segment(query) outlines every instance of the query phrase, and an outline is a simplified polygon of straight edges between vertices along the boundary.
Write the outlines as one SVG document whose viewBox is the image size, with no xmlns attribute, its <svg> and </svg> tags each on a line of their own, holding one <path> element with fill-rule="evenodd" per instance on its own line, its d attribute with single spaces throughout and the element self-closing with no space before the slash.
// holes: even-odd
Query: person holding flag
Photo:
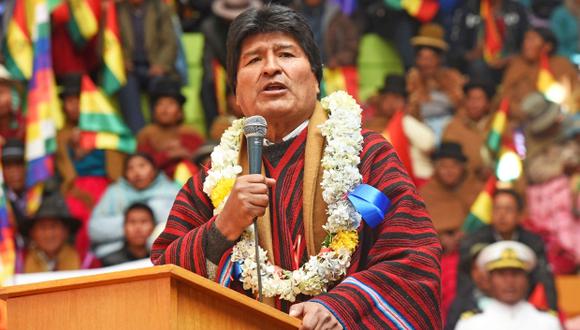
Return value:
<svg viewBox="0 0 580 330">
<path fill-rule="evenodd" d="M 526 96 L 533 92 L 541 92 L 545 97 L 553 102 L 567 105 L 569 109 L 575 109 L 575 104 L 570 96 L 578 84 L 577 70 L 567 58 L 556 55 L 558 44 L 557 40 L 553 32 L 546 28 L 537 27 L 526 31 L 522 46 L 521 53 L 514 59 L 505 73 L 502 83 L 502 97 L 510 98 L 510 119 L 514 120 L 517 125 L 526 119 L 526 114 L 522 111 L 521 102 Z"/>
<path fill-rule="evenodd" d="M 487 77 L 497 84 L 501 81 L 503 72 L 511 58 L 516 55 L 519 51 L 523 36 L 529 25 L 527 17 L 526 8 L 516 0 L 468 0 L 456 11 L 453 19 L 454 23 L 450 36 L 451 49 L 449 53 L 451 63 L 459 63 L 463 71 L 471 77 Z"/>
</svg>

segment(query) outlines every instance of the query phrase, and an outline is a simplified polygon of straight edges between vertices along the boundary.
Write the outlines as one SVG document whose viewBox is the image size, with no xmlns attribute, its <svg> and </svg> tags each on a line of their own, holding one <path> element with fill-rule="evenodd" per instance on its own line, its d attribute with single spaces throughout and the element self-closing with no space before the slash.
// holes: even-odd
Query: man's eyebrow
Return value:
<svg viewBox="0 0 580 330">
<path fill-rule="evenodd" d="M 289 49 L 291 50 L 296 48 L 296 46 L 289 43 L 278 43 L 273 46 L 274 50 L 274 51 L 278 51 L 282 50 Z M 262 51 L 264 47 L 262 46 L 258 46 L 258 47 L 248 50 L 248 51 L 241 54 L 241 57 L 248 57 L 253 56 L 258 54 Z"/>
</svg>

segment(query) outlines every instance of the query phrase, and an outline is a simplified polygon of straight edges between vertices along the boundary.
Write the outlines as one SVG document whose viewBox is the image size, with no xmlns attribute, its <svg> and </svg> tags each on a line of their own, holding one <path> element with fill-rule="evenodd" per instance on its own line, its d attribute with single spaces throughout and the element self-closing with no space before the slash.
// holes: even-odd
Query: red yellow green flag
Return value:
<svg viewBox="0 0 580 330">
<path fill-rule="evenodd" d="M 123 55 L 120 40 L 120 36 L 117 18 L 116 6 L 114 1 L 109 1 L 107 5 L 103 38 L 103 63 L 101 87 L 108 95 L 111 95 L 118 91 L 122 86 L 126 84 L 126 78 Z"/>
<path fill-rule="evenodd" d="M 321 93 L 322 97 L 329 95 L 336 91 L 340 90 L 345 91 L 358 100 L 358 72 L 356 67 L 350 66 L 345 67 L 329 68 L 323 68 L 323 76 L 322 89 Z"/>
<path fill-rule="evenodd" d="M 465 233 L 471 233 L 482 227 L 491 223 L 493 204 L 493 196 L 495 192 L 497 180 L 495 175 L 491 175 L 485 185 L 483 190 L 479 194 L 471 207 L 468 215 L 463 224 L 462 229 Z"/>
<path fill-rule="evenodd" d="M 492 154 L 492 155 L 496 156 L 500 150 L 503 135 L 507 126 L 507 122 L 509 109 L 509 102 L 507 98 L 504 98 L 501 102 L 498 110 L 495 114 L 492 120 L 492 124 L 491 129 L 487 136 L 486 145 Z"/>
<path fill-rule="evenodd" d="M 136 148 L 136 142 L 129 128 L 126 126 L 121 117 L 105 94 L 98 88 L 94 84 L 89 77 L 85 75 L 82 79 L 80 101 L 80 113 L 79 126 L 82 132 L 81 133 L 80 145 L 86 149 L 101 149 L 116 150 L 128 153 L 133 153 Z"/>
<path fill-rule="evenodd" d="M 491 8 L 491 4 L 490 0 L 482 0 L 480 7 L 480 15 L 483 20 L 484 31 L 483 54 L 484 60 L 487 62 L 497 59 L 501 56 L 501 53 L 503 46 L 502 38 L 500 34 Z"/>
<path fill-rule="evenodd" d="M 95 9 L 91 7 L 87 0 L 67 0 L 70 12 L 70 19 L 68 23 L 68 29 L 72 39 L 78 47 L 82 47 L 92 38 L 98 34 L 98 21 Z"/>
<path fill-rule="evenodd" d="M 7 29 L 2 48 L 5 60 L 6 68 L 15 79 L 24 80 L 30 79 L 32 75 L 33 65 L 33 47 L 27 17 L 27 1 L 15 1 L 12 17 L 8 24 Z"/>
</svg>

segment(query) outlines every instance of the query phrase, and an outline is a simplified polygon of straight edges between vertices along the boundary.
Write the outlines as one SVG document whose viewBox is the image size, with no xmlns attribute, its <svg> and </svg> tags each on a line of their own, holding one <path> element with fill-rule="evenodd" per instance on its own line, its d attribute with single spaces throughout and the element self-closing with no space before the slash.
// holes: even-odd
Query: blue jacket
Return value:
<svg viewBox="0 0 580 330">
<path fill-rule="evenodd" d="M 579 44 L 580 40 L 578 18 L 563 4 L 554 10 L 550 18 L 550 28 L 554 33 L 558 40 L 558 47 L 557 51 L 558 55 L 564 56 L 568 58 L 573 62 L 573 55 L 580 54 Z"/>
<path fill-rule="evenodd" d="M 123 228 L 124 220 L 124 212 L 130 205 L 136 202 L 143 202 L 152 208 L 157 223 L 166 221 L 167 217 L 180 187 L 174 182 L 167 178 L 164 174 L 160 173 L 148 188 L 141 190 L 137 190 L 127 182 L 124 178 L 120 178 L 117 182 L 109 186 L 92 213 L 89 222 L 89 234 L 93 250 L 96 256 L 100 257 L 121 249 L 124 242 L 124 232 Z"/>
</svg>

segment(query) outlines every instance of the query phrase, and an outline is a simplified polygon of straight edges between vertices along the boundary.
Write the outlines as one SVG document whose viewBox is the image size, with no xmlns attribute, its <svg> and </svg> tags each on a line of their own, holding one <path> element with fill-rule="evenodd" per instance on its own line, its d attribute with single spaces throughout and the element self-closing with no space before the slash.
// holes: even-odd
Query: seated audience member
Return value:
<svg viewBox="0 0 580 330">
<path fill-rule="evenodd" d="M 541 66 L 542 58 L 547 58 L 548 67 L 557 83 L 559 83 L 563 91 L 562 96 L 571 95 L 571 91 L 575 90 L 577 83 L 577 71 L 567 58 L 555 55 L 558 44 L 556 38 L 552 32 L 545 28 L 532 28 L 526 32 L 520 55 L 514 58 L 504 75 L 502 83 L 502 97 L 507 97 L 510 101 L 510 117 L 518 123 L 522 122 L 525 118 L 525 114 L 521 111 L 521 102 L 524 97 L 531 93 L 539 90 L 538 83 Z M 562 101 L 571 102 L 568 98 Z"/>
<path fill-rule="evenodd" d="M 459 242 L 463 234 L 461 226 L 467 215 L 471 201 L 465 190 L 466 166 L 467 159 L 463 153 L 459 144 L 451 142 L 443 142 L 439 148 L 432 156 L 435 168 L 433 177 L 418 190 L 424 199 L 427 209 L 432 218 L 433 224 L 438 233 L 443 250 L 441 258 L 442 299 L 441 306 L 442 316 L 445 316 L 456 292 L 457 278 L 457 268 L 459 260 L 458 248 Z"/>
<path fill-rule="evenodd" d="M 426 24 L 421 27 L 417 36 L 411 39 L 411 42 L 416 49 L 415 67 L 411 68 L 407 75 L 407 90 L 409 94 L 409 108 L 410 114 L 423 120 L 427 125 L 433 129 L 436 135 L 438 144 L 444 129 L 452 117 L 456 107 L 460 105 L 463 98 L 463 92 L 464 78 L 457 70 L 444 67 L 443 59 L 448 46 L 444 39 L 444 31 L 442 27 L 436 24 Z"/>
<path fill-rule="evenodd" d="M 418 186 L 424 183 L 431 177 L 433 170 L 429 156 L 435 147 L 435 136 L 432 130 L 427 126 L 412 116 L 407 114 L 407 95 L 404 76 L 393 74 L 386 77 L 383 88 L 379 91 L 378 104 L 374 115 L 365 122 L 365 128 L 381 133 L 393 145 L 406 168 L 409 174 Z"/>
<path fill-rule="evenodd" d="M 550 28 L 554 33 L 557 38 L 558 42 L 557 54 L 561 56 L 567 57 L 570 61 L 574 62 L 574 57 L 580 56 L 580 26 L 579 22 L 580 18 L 580 1 L 576 0 L 565 0 L 561 5 L 554 9 L 550 18 Z M 576 64 L 579 64 L 580 59 L 576 59 Z"/>
<path fill-rule="evenodd" d="M 524 244 L 514 241 L 502 241 L 490 245 L 483 249 L 479 255 L 476 262 L 488 272 L 489 292 L 490 298 L 481 311 L 466 312 L 457 324 L 456 330 L 472 330 L 487 329 L 510 330 L 529 329 L 558 330 L 562 328 L 557 317 L 548 312 L 537 310 L 533 305 L 526 301 L 531 282 L 529 276 L 537 261 L 533 250 Z"/>
<path fill-rule="evenodd" d="M 9 139 L 2 148 L 2 165 L 4 180 L 4 187 L 9 211 L 17 227 L 25 221 L 27 216 L 26 179 L 25 150 L 25 145 L 21 140 Z"/>
<path fill-rule="evenodd" d="M 531 282 L 530 292 L 540 283 L 543 285 L 547 299 L 548 306 L 553 310 L 557 310 L 557 297 L 553 275 L 547 262 L 544 242 L 539 236 L 523 228 L 520 223 L 524 206 L 522 198 L 516 191 L 509 189 L 498 189 L 495 193 L 493 199 L 493 207 L 491 224 L 483 227 L 471 234 L 464 237 L 460 245 L 460 260 L 458 282 L 458 292 L 462 292 L 464 288 L 472 285 L 472 281 L 469 275 L 470 251 L 474 245 L 482 243 L 489 244 L 499 241 L 510 240 L 514 240 L 522 243 L 530 247 L 534 252 L 537 257 L 537 262 L 531 273 Z"/>
<path fill-rule="evenodd" d="M 166 175 L 172 178 L 176 167 L 179 162 L 191 158 L 194 153 L 203 143 L 203 139 L 196 130 L 184 124 L 183 123 L 184 116 L 182 107 L 185 102 L 185 98 L 181 93 L 179 83 L 166 79 L 157 82 L 154 86 L 151 93 L 151 103 L 153 106 L 153 123 L 148 125 L 141 130 L 137 136 L 138 148 L 139 151 L 151 155 L 155 161 L 157 167 L 164 171 Z"/>
<path fill-rule="evenodd" d="M 477 309 L 482 310 L 489 299 L 489 285 L 486 270 L 476 263 L 477 258 L 479 254 L 487 245 L 482 243 L 473 246 L 470 252 L 470 275 L 472 280 L 472 284 L 470 287 L 466 287 L 462 292 L 456 292 L 455 298 L 450 306 L 444 319 L 444 330 L 451 330 L 455 329 L 457 323 L 464 312 Z"/>
<path fill-rule="evenodd" d="M 524 162 L 526 178 L 527 178 L 526 195 L 528 202 L 528 216 L 534 228 L 544 233 L 549 254 L 549 259 L 556 273 L 569 273 L 571 269 L 562 264 L 564 253 L 556 253 L 558 247 L 572 256 L 580 264 L 580 228 L 579 213 L 574 213 L 574 190 L 578 189 L 573 182 L 573 176 L 580 161 L 580 143 L 574 140 L 574 125 L 577 131 L 580 124 L 580 117 L 565 117 L 559 105 L 548 101 L 539 93 L 534 93 L 527 96 L 522 102 L 522 110 L 528 118 L 525 122 L 526 147 L 527 153 Z"/>
<path fill-rule="evenodd" d="M 80 144 L 80 127 L 79 129 L 81 78 L 81 74 L 69 74 L 61 78 L 62 89 L 59 95 L 61 99 L 65 118 L 65 126 L 57 132 L 56 168 L 62 180 L 61 190 L 72 215 L 81 221 L 82 225 L 77 234 L 75 242 L 77 250 L 83 258 L 89 247 L 89 242 L 87 230 L 87 223 L 92 210 L 106 189 L 110 181 L 116 181 L 122 174 L 122 166 L 125 155 L 117 151 L 107 150 L 85 149 Z"/>
<path fill-rule="evenodd" d="M 424 186 L 419 189 L 420 194 L 424 199 L 436 230 L 441 231 L 443 230 L 448 231 L 453 228 L 453 235 L 458 235 L 461 227 L 477 194 L 467 187 L 465 183 L 468 159 L 463 152 L 461 145 L 455 142 L 444 141 L 432 156 L 434 164 L 434 175 Z"/>
<path fill-rule="evenodd" d="M 41 205 L 35 215 L 30 218 L 21 228 L 22 235 L 29 239 L 28 248 L 24 261 L 24 273 L 47 272 L 51 271 L 72 270 L 81 268 L 81 260 L 79 254 L 69 242 L 81 225 L 80 221 L 72 217 L 62 195 L 58 192 L 52 192 L 44 196 Z"/>
<path fill-rule="evenodd" d="M 126 123 L 134 134 L 145 126 L 145 120 L 143 114 L 140 96 L 140 92 L 148 92 L 154 82 L 163 77 L 177 77 L 176 64 L 178 48 L 178 40 L 173 26 L 171 9 L 162 0 L 125 0 L 117 2 L 119 27 L 123 49 L 124 60 L 127 73 L 127 83 L 119 92 L 119 98 L 120 108 Z"/>
<path fill-rule="evenodd" d="M 18 84 L 15 80 L 14 81 L 4 66 L 0 64 L 0 146 L 4 144 L 7 139 L 14 139 L 23 140 L 25 133 L 25 122 L 19 110 L 15 108 L 14 96 L 18 95 L 14 93 L 19 90 Z"/>
<path fill-rule="evenodd" d="M 136 202 L 142 202 L 148 205 L 154 212 L 156 221 L 165 221 L 168 215 L 179 188 L 174 182 L 156 168 L 152 159 L 146 154 L 137 153 L 128 157 L 124 167 L 124 176 L 115 183 L 109 186 L 92 213 L 89 222 L 89 234 L 94 253 L 99 258 L 123 248 L 123 234 L 124 212 L 128 206 Z"/>
<path fill-rule="evenodd" d="M 147 204 L 141 203 L 134 203 L 126 210 L 125 214 L 123 227 L 124 233 L 124 244 L 122 249 L 105 256 L 101 260 L 103 266 L 109 266 L 150 257 L 150 251 L 147 243 L 148 239 L 152 233 L 156 223 L 153 212 Z"/>
<path fill-rule="evenodd" d="M 503 72 L 511 60 L 519 51 L 523 36 L 529 25 L 526 10 L 523 5 L 516 0 L 467 0 L 456 12 L 454 16 L 454 23 L 450 36 L 451 49 L 449 58 L 453 62 L 459 64 L 470 77 L 487 77 L 492 80 L 494 85 L 500 83 Z M 493 31 L 497 31 L 498 41 L 497 50 L 491 42 L 486 43 L 486 31 Z M 485 15 L 484 6 L 489 6 L 489 15 Z"/>
<path fill-rule="evenodd" d="M 484 162 L 481 149 L 485 146 L 490 124 L 491 102 L 494 95 L 494 86 L 489 82 L 481 80 L 473 80 L 464 86 L 465 99 L 462 106 L 456 113 L 453 118 L 444 131 L 442 139 L 445 141 L 455 141 L 460 144 L 468 159 L 467 168 L 469 179 L 473 178 L 482 183 L 486 181 L 491 172 L 490 168 Z"/>
</svg>

